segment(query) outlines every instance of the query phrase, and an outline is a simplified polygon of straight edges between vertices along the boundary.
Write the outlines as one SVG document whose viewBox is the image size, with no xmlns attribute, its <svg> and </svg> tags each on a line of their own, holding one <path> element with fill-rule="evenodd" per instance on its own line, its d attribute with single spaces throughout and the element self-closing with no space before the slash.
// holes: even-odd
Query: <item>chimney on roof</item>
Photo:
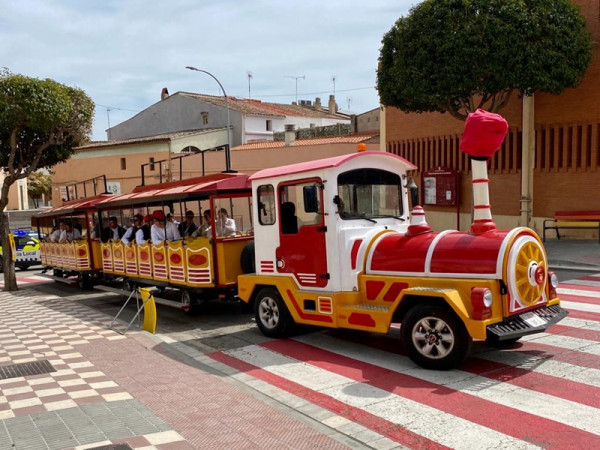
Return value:
<svg viewBox="0 0 600 450">
<path fill-rule="evenodd" d="M 167 88 L 165 86 L 162 90 L 161 95 L 161 100 L 164 100 L 169 97 L 169 93 Z"/>
<path fill-rule="evenodd" d="M 295 142 L 295 126 L 292 124 L 289 124 L 285 125 L 285 134 L 284 132 L 285 140 L 285 146 L 293 146 Z"/>
<path fill-rule="evenodd" d="M 321 99 L 318 97 L 315 98 L 314 106 L 315 110 L 322 110 L 322 108 Z"/>
<path fill-rule="evenodd" d="M 336 113 L 337 111 L 337 106 L 335 100 L 335 95 L 330 95 L 328 105 L 329 103 L 329 112 L 332 113 Z"/>
</svg>

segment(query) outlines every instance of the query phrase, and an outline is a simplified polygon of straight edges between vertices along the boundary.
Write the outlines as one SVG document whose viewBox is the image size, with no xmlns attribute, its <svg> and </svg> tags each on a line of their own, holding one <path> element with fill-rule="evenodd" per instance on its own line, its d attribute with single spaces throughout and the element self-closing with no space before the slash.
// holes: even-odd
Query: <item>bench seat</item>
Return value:
<svg viewBox="0 0 600 450">
<path fill-rule="evenodd" d="M 553 229 L 556 231 L 557 239 L 560 239 L 559 229 L 597 229 L 599 233 L 598 239 L 600 244 L 600 210 L 595 210 L 583 211 L 560 211 L 556 212 L 553 219 L 545 219 L 543 225 L 543 242 L 546 238 L 546 230 Z"/>
</svg>

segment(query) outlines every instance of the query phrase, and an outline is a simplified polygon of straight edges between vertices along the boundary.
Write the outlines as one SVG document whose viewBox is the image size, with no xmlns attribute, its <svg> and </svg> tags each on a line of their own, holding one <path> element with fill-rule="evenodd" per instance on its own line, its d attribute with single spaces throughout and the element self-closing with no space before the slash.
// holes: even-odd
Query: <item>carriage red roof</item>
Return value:
<svg viewBox="0 0 600 450">
<path fill-rule="evenodd" d="M 46 210 L 37 214 L 36 217 L 47 217 L 70 214 L 78 211 L 82 212 L 91 207 L 108 199 L 116 197 L 114 194 L 100 194 L 100 195 L 83 199 L 73 200 L 69 202 L 65 203 L 60 206 Z"/>
<path fill-rule="evenodd" d="M 266 169 L 261 170 L 250 176 L 250 181 L 273 177 L 282 176 L 293 174 L 337 167 L 353 159 L 367 155 L 388 158 L 394 158 L 401 161 L 406 165 L 408 170 L 415 170 L 417 167 L 405 159 L 391 153 L 379 151 L 365 151 L 348 154 L 322 159 Z"/>
</svg>

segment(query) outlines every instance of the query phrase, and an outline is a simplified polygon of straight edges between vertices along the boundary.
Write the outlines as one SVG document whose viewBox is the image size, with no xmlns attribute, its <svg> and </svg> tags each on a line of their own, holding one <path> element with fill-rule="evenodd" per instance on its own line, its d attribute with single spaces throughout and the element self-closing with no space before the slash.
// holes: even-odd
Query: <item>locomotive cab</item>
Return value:
<svg viewBox="0 0 600 450">
<path fill-rule="evenodd" d="M 416 167 L 398 156 L 383 152 L 360 152 L 353 154 L 259 171 L 250 177 L 252 184 L 256 273 L 238 277 L 238 295 L 243 301 L 253 304 L 257 324 L 262 333 L 271 337 L 283 337 L 289 334 L 295 323 L 387 333 L 392 323 L 401 323 L 401 335 L 409 357 L 424 368 L 449 369 L 458 366 L 468 353 L 473 339 L 510 343 L 527 334 L 543 331 L 566 315 L 556 295 L 556 281 L 548 270 L 546 254 L 539 237 L 530 229 L 497 230 L 488 223 L 466 232 L 451 230 L 435 232 L 428 226 L 423 209 L 417 206 L 409 213 L 406 173 Z"/>
</svg>

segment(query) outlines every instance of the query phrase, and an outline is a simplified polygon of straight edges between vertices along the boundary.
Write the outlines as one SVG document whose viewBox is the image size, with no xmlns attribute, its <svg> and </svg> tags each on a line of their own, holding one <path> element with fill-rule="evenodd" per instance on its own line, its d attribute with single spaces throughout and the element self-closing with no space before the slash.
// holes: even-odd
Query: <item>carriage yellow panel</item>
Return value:
<svg viewBox="0 0 600 450">
<path fill-rule="evenodd" d="M 136 243 L 131 241 L 128 245 L 123 245 L 124 250 L 125 266 L 125 271 L 126 275 L 131 276 L 138 276 L 138 267 Z"/>
<path fill-rule="evenodd" d="M 100 241 L 96 240 L 92 240 L 90 243 L 91 255 L 91 262 L 93 270 L 101 270 L 103 266 L 102 254 Z"/>
<path fill-rule="evenodd" d="M 137 245 L 138 276 L 141 278 L 152 279 L 153 270 L 151 254 L 151 245 L 148 240 L 142 244 Z"/>
<path fill-rule="evenodd" d="M 217 285 L 224 285 L 237 283 L 237 277 L 243 274 L 243 271 L 241 267 L 241 253 L 250 240 L 245 239 L 222 240 L 216 244 L 218 275 Z"/>
<path fill-rule="evenodd" d="M 40 258 L 42 265 L 50 265 L 48 255 L 48 243 L 42 241 L 41 243 L 40 241 Z"/>
<path fill-rule="evenodd" d="M 111 241 L 113 257 L 113 267 L 114 273 L 121 275 L 125 275 L 125 257 L 124 244 L 120 241 Z"/>
<path fill-rule="evenodd" d="M 202 237 L 201 238 L 189 239 L 186 240 L 185 255 L 187 270 L 186 280 L 188 285 L 195 287 L 214 287 L 214 261 L 212 251 L 212 247 L 208 238 Z"/>
<path fill-rule="evenodd" d="M 102 265 L 103 271 L 106 273 L 114 273 L 112 247 L 111 243 L 101 243 Z"/>
<path fill-rule="evenodd" d="M 186 268 L 184 250 L 184 243 L 180 239 L 179 241 L 167 242 L 168 270 L 169 278 L 172 283 L 179 284 L 185 284 L 186 280 Z"/>
<path fill-rule="evenodd" d="M 159 281 L 169 281 L 168 276 L 168 264 L 167 251 L 166 240 L 157 244 L 151 244 L 151 255 L 153 270 L 153 279 Z"/>
<path fill-rule="evenodd" d="M 75 265 L 78 270 L 90 270 L 91 268 L 90 253 L 88 243 L 86 240 L 80 240 L 75 242 L 74 241 L 75 259 L 76 257 Z"/>
</svg>

